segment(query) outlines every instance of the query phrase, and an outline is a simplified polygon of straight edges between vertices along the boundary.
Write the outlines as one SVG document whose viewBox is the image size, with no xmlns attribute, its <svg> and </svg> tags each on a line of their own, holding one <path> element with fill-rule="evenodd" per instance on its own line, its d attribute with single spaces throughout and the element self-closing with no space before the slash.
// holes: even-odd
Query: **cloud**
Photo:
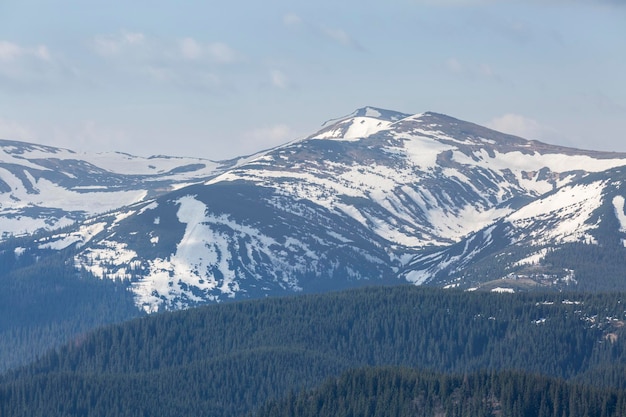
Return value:
<svg viewBox="0 0 626 417">
<path fill-rule="evenodd" d="M 0 138 L 4 139 L 24 141 L 32 141 L 35 136 L 30 128 L 20 124 L 16 121 L 0 118 Z"/>
<path fill-rule="evenodd" d="M 42 61 L 50 61 L 51 57 L 48 48 L 44 45 L 39 45 L 35 47 L 24 47 L 12 42 L 0 40 L 0 62 L 5 64 L 17 61 L 21 59 L 30 58 Z"/>
<path fill-rule="evenodd" d="M 495 118 L 485 124 L 489 128 L 502 132 L 532 140 L 540 140 L 548 136 L 552 130 L 541 125 L 535 120 L 518 114 L 508 113 Z"/>
<path fill-rule="evenodd" d="M 445 63 L 445 66 L 448 70 L 449 71 L 453 73 L 462 73 L 464 70 L 463 66 L 460 63 L 456 58 L 448 58 Z"/>
<path fill-rule="evenodd" d="M 182 56 L 186 59 L 193 60 L 201 58 L 204 52 L 202 46 L 197 41 L 192 38 L 185 38 L 181 40 L 179 45 Z"/>
<path fill-rule="evenodd" d="M 166 66 L 149 65 L 140 69 L 144 73 L 155 83 L 170 85 L 182 89 L 208 91 L 220 89 L 224 84 L 220 76 L 206 69 L 201 68 L 189 67 L 174 68 Z"/>
<path fill-rule="evenodd" d="M 214 42 L 206 45 L 206 47 L 208 54 L 213 61 L 220 63 L 231 63 L 239 60 L 239 54 L 234 50 L 226 44 L 221 42 Z"/>
<path fill-rule="evenodd" d="M 299 26 L 303 24 L 303 22 L 301 18 L 297 15 L 293 13 L 289 13 L 283 16 L 283 23 L 287 26 Z"/>
<path fill-rule="evenodd" d="M 101 152 L 118 151 L 126 151 L 130 143 L 134 143 L 131 139 L 131 135 L 121 129 L 117 129 L 111 126 L 103 126 L 93 120 L 83 120 L 72 126 L 56 126 L 46 129 L 46 135 L 54 145 L 77 151 Z"/>
<path fill-rule="evenodd" d="M 335 29 L 324 27 L 322 27 L 321 30 L 324 35 L 330 39 L 343 46 L 360 50 L 364 49 L 360 45 L 360 44 L 344 31 L 340 29 Z"/>
<path fill-rule="evenodd" d="M 53 85 L 61 80 L 77 76 L 77 71 L 66 64 L 52 54 L 46 45 L 25 46 L 6 40 L 0 40 L 0 88 L 21 91 L 27 90 L 32 91 L 40 91 L 45 88 Z"/>
<path fill-rule="evenodd" d="M 107 65 L 121 74 L 142 80 L 146 79 L 163 85 L 167 84 L 173 87 L 207 92 L 221 89 L 225 86 L 220 74 L 220 67 L 243 60 L 243 56 L 224 42 L 203 42 L 191 37 L 186 37 L 179 39 L 160 39 L 136 32 L 122 31 L 115 34 L 99 35 L 94 38 L 92 43 L 93 51 L 99 56 L 106 59 Z"/>
<path fill-rule="evenodd" d="M 186 37 L 179 42 L 179 50 L 183 58 L 189 60 L 197 60 L 208 59 L 213 62 L 225 64 L 234 62 L 239 59 L 239 54 L 229 46 L 226 44 L 221 42 L 201 43 L 192 38 Z"/>
<path fill-rule="evenodd" d="M 501 77 L 494 71 L 490 65 L 486 63 L 474 64 L 464 64 L 454 57 L 450 57 L 444 62 L 444 66 L 447 70 L 449 72 L 456 75 L 460 75 L 472 78 L 483 78 L 501 81 Z"/>
<path fill-rule="evenodd" d="M 336 44 L 349 48 L 362 51 L 364 50 L 363 46 L 355 39 L 344 30 L 339 28 L 334 28 L 312 23 L 303 19 L 298 15 L 293 13 L 289 13 L 283 16 L 283 24 L 289 28 L 304 27 L 308 28 L 311 32 L 320 37 L 331 41 Z"/>
<path fill-rule="evenodd" d="M 266 149 L 283 144 L 294 138 L 293 130 L 287 124 L 277 124 L 272 126 L 262 127 L 257 128 L 244 132 L 242 136 L 244 152 L 254 152 L 260 149 Z"/>
<path fill-rule="evenodd" d="M 131 48 L 139 47 L 145 44 L 146 37 L 143 33 L 122 31 L 116 34 L 100 35 L 94 37 L 93 44 L 95 51 L 102 56 L 113 56 L 124 52 Z"/>
<path fill-rule="evenodd" d="M 287 77 L 282 71 L 278 70 L 271 70 L 270 72 L 270 76 L 273 87 L 274 86 L 280 89 L 287 89 L 290 85 L 289 81 Z"/>
</svg>

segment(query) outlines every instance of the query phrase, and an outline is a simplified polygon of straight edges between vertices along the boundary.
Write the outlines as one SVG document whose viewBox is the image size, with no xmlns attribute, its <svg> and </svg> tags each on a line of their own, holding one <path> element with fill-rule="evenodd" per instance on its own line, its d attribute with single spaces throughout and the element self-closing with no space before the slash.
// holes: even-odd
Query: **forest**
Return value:
<svg viewBox="0 0 626 417">
<path fill-rule="evenodd" d="M 401 417 L 418 417 L 441 416 L 453 417 L 482 416 L 537 417 L 585 416 L 594 417 L 623 416 L 626 412 L 626 391 L 613 389 L 600 389 L 568 383 L 563 380 L 511 371 L 491 372 L 480 372 L 462 375 L 447 375 L 402 368 L 360 368 L 348 371 L 337 378 L 332 378 L 317 388 L 299 393 L 290 392 L 284 399 L 270 401 L 252 416 L 257 417 L 309 417 L 326 416 L 343 417 L 347 416 L 380 417 L 394 416 Z"/>
<path fill-rule="evenodd" d="M 530 415 L 536 404 L 504 395 L 511 389 L 521 395 L 540 386 L 563 393 L 556 397 L 546 395 L 539 407 L 559 411 L 558 417 L 593 407 L 594 401 L 615 404 L 601 414 L 579 415 L 612 415 L 623 410 L 623 392 L 626 388 L 625 293 L 554 293 L 498 294 L 402 286 L 392 286 L 229 303 L 143 317 L 118 325 L 111 325 L 75 338 L 71 343 L 45 354 L 32 364 L 7 372 L 0 377 L 0 416 L 179 416 L 208 415 L 212 416 L 275 415 L 271 410 L 292 407 L 317 394 L 325 398 L 328 385 L 364 372 L 367 378 L 379 378 L 377 368 L 392 381 L 406 379 L 409 389 L 385 393 L 400 406 L 423 403 L 423 410 L 484 408 L 486 415 L 495 407 L 518 407 L 513 415 Z M 415 386 L 420 378 L 444 381 L 447 388 L 423 402 Z M 466 381 L 475 381 L 481 388 L 465 399 Z M 372 402 L 372 398 L 353 397 L 355 402 Z M 580 399 L 581 404 L 571 405 L 571 398 Z M 372 412 L 345 415 L 381 415 Z M 385 402 L 387 397 L 376 395 L 377 401 Z"/>
</svg>

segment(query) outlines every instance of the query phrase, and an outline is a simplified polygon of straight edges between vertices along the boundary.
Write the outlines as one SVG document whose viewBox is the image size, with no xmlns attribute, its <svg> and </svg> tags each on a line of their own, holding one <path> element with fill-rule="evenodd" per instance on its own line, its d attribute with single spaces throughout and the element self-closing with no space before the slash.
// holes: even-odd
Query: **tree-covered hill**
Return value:
<svg viewBox="0 0 626 417">
<path fill-rule="evenodd" d="M 455 417 L 478 416 L 545 417 L 579 416 L 596 417 L 623 416 L 626 412 L 626 390 L 601 389 L 567 383 L 562 380 L 535 375 L 508 371 L 487 373 L 481 372 L 462 376 L 438 374 L 402 368 L 366 368 L 348 371 L 337 378 L 333 378 L 317 388 L 297 394 L 291 393 L 284 400 L 267 402 L 254 417 L 313 417 L 326 416 L 341 417 L 350 416 L 373 417 L 423 417 L 438 416 Z"/>
<path fill-rule="evenodd" d="M 126 283 L 98 279 L 88 274 L 80 274 L 62 258 L 58 256 L 48 258 L 4 274 L 1 268 L 9 266 L 6 258 L 0 248 L 0 373 L 10 368 L 26 364 L 43 355 L 52 347 L 59 346 L 102 325 L 121 322 L 142 315 L 134 306 L 132 294 L 126 290 Z"/>
<path fill-rule="evenodd" d="M 423 369 L 430 372 L 467 374 L 485 370 L 519 370 L 614 389 L 626 389 L 626 349 L 624 323 L 626 294 L 539 293 L 519 294 L 472 293 L 405 286 L 352 290 L 343 292 L 232 303 L 146 317 L 99 330 L 41 358 L 31 366 L 5 374 L 0 380 L 0 415 L 23 416 L 129 416 L 140 415 L 163 416 L 195 415 L 234 416 L 251 412 L 269 400 L 282 398 L 291 391 L 311 388 L 344 371 L 365 366 L 397 366 Z"/>
</svg>

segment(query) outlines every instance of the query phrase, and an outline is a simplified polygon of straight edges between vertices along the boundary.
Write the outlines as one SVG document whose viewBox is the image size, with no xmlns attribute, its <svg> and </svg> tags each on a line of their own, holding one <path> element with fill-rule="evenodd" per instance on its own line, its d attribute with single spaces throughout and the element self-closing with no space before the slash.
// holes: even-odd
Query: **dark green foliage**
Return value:
<svg viewBox="0 0 626 417">
<path fill-rule="evenodd" d="M 564 245 L 554 251 L 548 252 L 543 263 L 559 268 L 566 268 L 574 270 L 579 290 L 594 291 L 618 291 L 626 289 L 626 249 L 620 245 L 607 245 L 603 246 L 575 243 Z"/>
<path fill-rule="evenodd" d="M 579 416 L 594 417 L 622 416 L 626 414 L 626 390 L 600 389 L 566 383 L 561 380 L 516 372 L 477 373 L 461 376 L 445 375 L 406 369 L 364 368 L 349 371 L 311 391 L 304 391 L 297 395 L 291 394 L 282 400 L 267 402 L 254 417 L 317 417 L 321 416 L 404 417 L 440 416 L 453 417 L 480 416 L 545 417 Z"/>
<path fill-rule="evenodd" d="M 349 369 L 367 366 L 398 366 L 424 369 L 431 372 L 472 374 L 481 370 L 516 369 L 610 387 L 621 387 L 623 382 L 616 373 L 603 378 L 601 371 L 625 360 L 623 294 L 531 294 L 505 295 L 449 291 L 401 286 L 355 290 L 336 293 L 233 303 L 147 317 L 99 330 L 43 357 L 31 366 L 6 374 L 0 384 L 0 415 L 23 416 L 66 415 L 94 416 L 143 415 L 159 416 L 190 415 L 235 416 L 250 412 L 270 399 L 279 399 L 291 391 L 310 388 Z"/>
<path fill-rule="evenodd" d="M 120 322 L 139 315 L 133 303 L 132 294 L 126 290 L 127 284 L 96 279 L 91 276 L 78 274 L 72 265 L 68 265 L 58 255 L 6 274 L 0 274 L 0 355 L 0 370 L 28 363 L 52 348 L 68 342 L 101 325 Z"/>
</svg>

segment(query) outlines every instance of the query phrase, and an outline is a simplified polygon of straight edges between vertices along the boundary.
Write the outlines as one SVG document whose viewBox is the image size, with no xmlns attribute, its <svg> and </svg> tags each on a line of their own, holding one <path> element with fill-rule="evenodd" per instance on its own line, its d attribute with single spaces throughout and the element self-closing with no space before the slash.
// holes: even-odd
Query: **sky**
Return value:
<svg viewBox="0 0 626 417">
<path fill-rule="evenodd" d="M 356 1 L 232 0 L 226 1 L 160 0 L 0 0 L 0 137 L 84 151 L 118 151 L 140 156 L 161 155 L 199 157 L 220 160 L 246 155 L 315 133 L 326 120 L 341 117 L 367 105 L 409 113 L 434 111 L 535 140 L 585 149 L 626 152 L 626 0 L 424 0 Z"/>
</svg>

